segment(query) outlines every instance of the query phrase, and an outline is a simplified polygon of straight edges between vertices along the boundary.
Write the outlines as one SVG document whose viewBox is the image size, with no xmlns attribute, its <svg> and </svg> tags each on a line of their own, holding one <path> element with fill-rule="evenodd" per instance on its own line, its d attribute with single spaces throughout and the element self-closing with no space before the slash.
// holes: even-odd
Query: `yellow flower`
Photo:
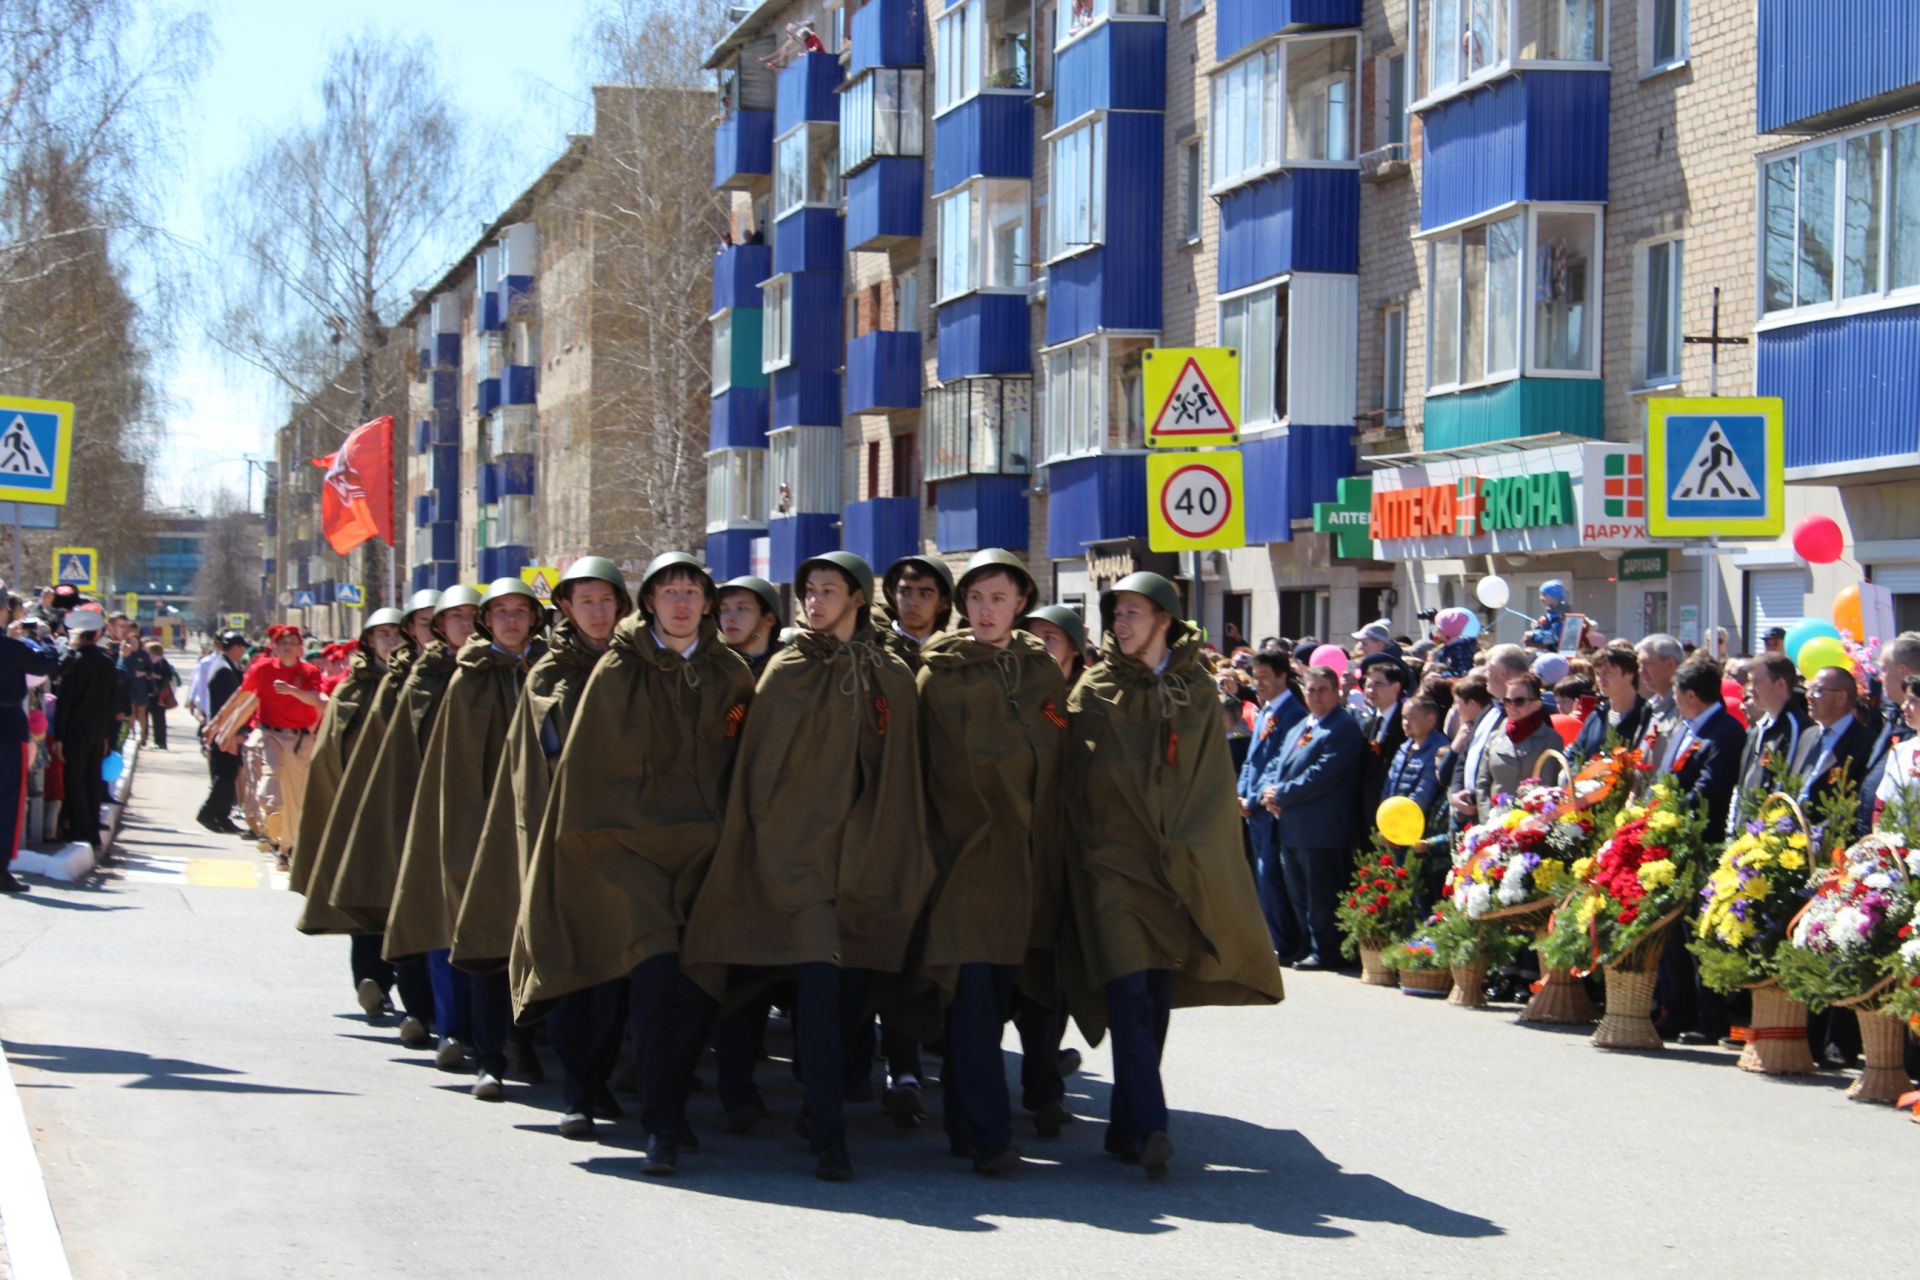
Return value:
<svg viewBox="0 0 1920 1280">
<path fill-rule="evenodd" d="M 1753 900 L 1759 900 L 1768 897 L 1771 891 L 1770 881 L 1766 877 L 1757 875 L 1749 879 L 1745 887 L 1746 895 Z"/>
<path fill-rule="evenodd" d="M 1583 857 L 1572 863 L 1571 874 L 1577 880 L 1584 880 L 1588 877 L 1592 864 L 1592 857 Z"/>
<path fill-rule="evenodd" d="M 1590 894 L 1581 902 L 1576 915 L 1576 920 L 1579 927 L 1584 929 L 1591 925 L 1592 921 L 1600 906 L 1600 898 L 1598 894 Z"/>
<path fill-rule="evenodd" d="M 1556 886 L 1562 882 L 1565 877 L 1567 869 L 1564 862 L 1552 859 L 1544 859 L 1534 870 L 1534 883 L 1536 890 L 1543 893 L 1552 892 Z"/>
<path fill-rule="evenodd" d="M 1524 811 L 1516 809 L 1505 816 L 1502 826 L 1507 830 L 1512 830 L 1517 828 L 1526 816 Z"/>
<path fill-rule="evenodd" d="M 1787 843 L 1792 849 L 1805 850 L 1808 846 L 1808 839 L 1804 834 L 1796 832 L 1788 837 Z"/>
<path fill-rule="evenodd" d="M 1646 863 L 1637 870 L 1638 879 L 1644 888 L 1651 890 L 1670 885 L 1675 878 L 1676 868 L 1670 860 L 1663 859 Z"/>
<path fill-rule="evenodd" d="M 1662 809 L 1648 818 L 1648 830 L 1659 832 L 1671 831 L 1680 825 L 1677 815 Z"/>
<path fill-rule="evenodd" d="M 1779 865 L 1784 869 L 1791 871 L 1797 871 L 1803 869 L 1806 864 L 1804 857 L 1798 853 L 1790 850 L 1781 854 L 1778 859 Z"/>
</svg>

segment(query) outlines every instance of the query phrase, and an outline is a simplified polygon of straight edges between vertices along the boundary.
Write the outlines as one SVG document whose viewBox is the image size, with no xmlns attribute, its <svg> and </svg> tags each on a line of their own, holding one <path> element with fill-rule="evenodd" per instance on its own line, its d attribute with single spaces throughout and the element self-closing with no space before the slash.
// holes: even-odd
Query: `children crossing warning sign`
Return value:
<svg viewBox="0 0 1920 1280">
<path fill-rule="evenodd" d="M 1784 457 L 1783 402 L 1778 398 L 1657 398 L 1649 401 L 1647 444 L 1647 532 L 1654 537 L 1695 536 L 1776 537 L 1784 530 Z"/>
<path fill-rule="evenodd" d="M 541 566 L 529 565 L 523 567 L 520 572 L 521 579 L 533 591 L 535 598 L 543 603 L 550 603 L 559 579 L 559 569 L 555 566 Z"/>
<path fill-rule="evenodd" d="M 1150 349 L 1143 354 L 1143 392 L 1149 415 L 1146 444 L 1150 447 L 1188 447 L 1239 443 L 1239 352 L 1232 348 L 1185 348 L 1181 349 Z"/>
<path fill-rule="evenodd" d="M 64 505 L 66 498 L 73 407 L 70 403 L 0 396 L 0 501 Z"/>
</svg>

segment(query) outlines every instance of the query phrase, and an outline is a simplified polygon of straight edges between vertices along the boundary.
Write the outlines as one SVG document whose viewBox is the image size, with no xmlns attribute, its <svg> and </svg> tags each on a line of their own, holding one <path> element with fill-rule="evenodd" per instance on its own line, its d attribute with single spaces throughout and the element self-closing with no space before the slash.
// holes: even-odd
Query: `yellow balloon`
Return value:
<svg viewBox="0 0 1920 1280">
<path fill-rule="evenodd" d="M 1810 680 L 1822 668 L 1835 667 L 1851 670 L 1851 660 L 1843 643 L 1829 636 L 1820 636 L 1806 642 L 1802 647 L 1797 660 L 1797 665 L 1802 674 Z"/>
<path fill-rule="evenodd" d="M 1376 823 L 1381 834 L 1390 844 L 1402 846 L 1412 845 L 1424 835 L 1426 818 L 1420 806 L 1408 797 L 1395 796 L 1382 800 L 1376 812 Z"/>
</svg>

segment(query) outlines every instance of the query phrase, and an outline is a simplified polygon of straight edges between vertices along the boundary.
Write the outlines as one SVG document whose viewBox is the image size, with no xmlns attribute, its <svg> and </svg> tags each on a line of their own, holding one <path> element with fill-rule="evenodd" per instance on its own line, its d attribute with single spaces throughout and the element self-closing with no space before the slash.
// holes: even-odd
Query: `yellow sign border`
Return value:
<svg viewBox="0 0 1920 1280">
<path fill-rule="evenodd" d="M 1243 454 L 1235 448 L 1199 452 L 1164 452 L 1147 455 L 1147 515 L 1149 547 L 1154 552 L 1237 549 L 1246 546 L 1245 524 L 1246 512 Z M 1207 465 L 1220 472 L 1226 483 L 1230 500 L 1230 510 L 1220 528 L 1205 538 L 1191 538 L 1176 530 L 1165 518 L 1161 508 L 1161 495 L 1177 471 L 1193 465 Z"/>
<path fill-rule="evenodd" d="M 1646 527 L 1650 537 L 1778 537 L 1785 531 L 1784 476 L 1784 401 L 1778 397 L 1655 397 L 1647 401 L 1646 456 L 1647 488 Z M 1671 517 L 1667 514 L 1668 459 L 1666 421 L 1675 415 L 1695 417 L 1714 413 L 1763 417 L 1766 458 L 1762 483 L 1769 512 L 1767 516 L 1743 518 Z"/>
<path fill-rule="evenodd" d="M 552 604 L 552 593 L 557 590 L 561 572 L 557 566 L 543 565 L 528 565 L 521 568 L 519 575 L 523 583 L 533 590 L 538 598 L 539 590 L 539 577 L 546 574 L 551 579 L 547 597 L 542 600 L 542 604 Z"/>
<path fill-rule="evenodd" d="M 87 583 L 71 583 L 81 594 L 97 597 L 100 593 L 99 584 L 102 565 L 97 547 L 70 547 L 54 547 L 52 553 L 52 583 L 56 586 L 63 585 L 60 576 L 60 563 L 63 555 L 76 554 L 89 556 L 92 577 Z"/>
<path fill-rule="evenodd" d="M 1146 446 L 1151 449 L 1165 449 L 1239 445 L 1241 412 L 1239 362 L 1242 357 L 1238 348 L 1212 347 L 1208 348 L 1150 348 L 1142 356 L 1143 401 L 1146 408 Z M 1195 362 L 1217 398 L 1221 411 L 1232 422 L 1231 432 L 1154 436 L 1152 428 L 1163 416 L 1189 359 Z"/>
<path fill-rule="evenodd" d="M 73 403 L 18 397 L 0 397 L 0 415 L 11 409 L 39 413 L 55 413 L 59 420 L 53 459 L 49 460 L 52 471 L 52 487 L 46 490 L 16 488 L 0 484 L 0 501 L 45 505 L 66 505 L 68 492 L 74 409 Z"/>
</svg>

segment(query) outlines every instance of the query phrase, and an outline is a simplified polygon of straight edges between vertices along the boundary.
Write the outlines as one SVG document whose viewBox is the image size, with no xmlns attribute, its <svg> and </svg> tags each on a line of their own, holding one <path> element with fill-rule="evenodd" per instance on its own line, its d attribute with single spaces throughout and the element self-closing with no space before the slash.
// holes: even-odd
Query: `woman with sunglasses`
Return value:
<svg viewBox="0 0 1920 1280">
<path fill-rule="evenodd" d="M 1547 751 L 1561 751 L 1563 744 L 1558 732 L 1551 723 L 1548 710 L 1542 699 L 1542 686 L 1538 676 L 1530 672 L 1511 677 L 1500 700 L 1506 722 L 1492 735 L 1481 754 L 1475 788 L 1481 821 L 1487 818 L 1493 796 L 1515 793 L 1521 781 L 1536 776 L 1548 784 L 1558 780 L 1561 770 L 1557 760 L 1542 758 Z"/>
</svg>

